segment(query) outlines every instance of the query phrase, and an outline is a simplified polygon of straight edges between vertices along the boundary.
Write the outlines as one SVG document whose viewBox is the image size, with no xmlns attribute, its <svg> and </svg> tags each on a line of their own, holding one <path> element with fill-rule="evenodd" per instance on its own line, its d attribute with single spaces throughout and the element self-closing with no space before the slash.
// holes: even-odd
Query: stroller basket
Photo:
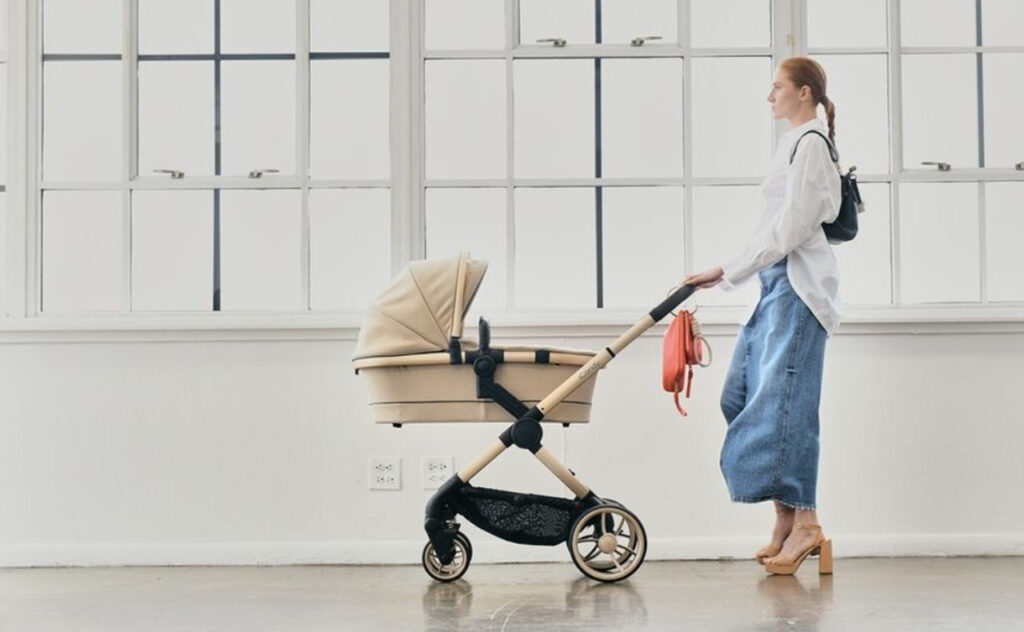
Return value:
<svg viewBox="0 0 1024 632">
<path fill-rule="evenodd" d="M 475 487 L 467 485 L 451 498 L 453 506 L 474 525 L 502 539 L 522 544 L 553 545 L 564 543 L 568 538 L 570 528 L 582 509 L 580 502 L 562 498 Z"/>
</svg>

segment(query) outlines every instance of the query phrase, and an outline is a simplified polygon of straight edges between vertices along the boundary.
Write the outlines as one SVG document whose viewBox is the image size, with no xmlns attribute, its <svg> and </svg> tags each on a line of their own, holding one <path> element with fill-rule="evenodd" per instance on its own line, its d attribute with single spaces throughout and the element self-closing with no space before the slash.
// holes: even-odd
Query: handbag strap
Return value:
<svg viewBox="0 0 1024 632">
<path fill-rule="evenodd" d="M 817 130 L 809 130 L 801 135 L 794 144 L 789 160 L 789 164 L 792 164 L 800 141 L 804 137 L 810 134 L 815 134 L 824 139 L 827 145 L 831 159 L 835 163 L 839 164 L 839 153 L 827 136 L 826 136 Z"/>
</svg>

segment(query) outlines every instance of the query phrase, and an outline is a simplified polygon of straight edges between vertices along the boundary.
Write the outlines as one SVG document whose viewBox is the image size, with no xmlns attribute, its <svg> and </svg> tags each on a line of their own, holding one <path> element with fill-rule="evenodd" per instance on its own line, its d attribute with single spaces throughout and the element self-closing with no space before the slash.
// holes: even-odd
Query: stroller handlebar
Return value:
<svg viewBox="0 0 1024 632">
<path fill-rule="evenodd" d="M 676 289 L 661 303 L 650 312 L 651 317 L 658 322 L 692 295 L 696 291 L 697 286 L 690 284 L 680 286 Z"/>
</svg>

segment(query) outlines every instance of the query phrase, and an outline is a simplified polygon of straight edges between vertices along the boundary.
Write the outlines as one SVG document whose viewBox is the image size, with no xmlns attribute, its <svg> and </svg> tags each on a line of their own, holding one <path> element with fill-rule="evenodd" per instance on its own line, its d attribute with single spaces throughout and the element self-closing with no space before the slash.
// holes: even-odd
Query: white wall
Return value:
<svg viewBox="0 0 1024 632">
<path fill-rule="evenodd" d="M 352 340 L 299 341 L 0 343 L 0 565 L 163 563 L 416 562 L 423 543 L 423 507 L 430 493 L 419 488 L 419 458 L 424 455 L 454 455 L 457 467 L 481 451 L 504 426 L 494 425 L 373 426 L 368 420 L 363 386 L 349 366 Z M 847 334 L 829 341 L 822 411 L 822 458 L 819 489 L 820 516 L 836 542 L 837 555 L 1024 552 L 1024 462 L 1019 447 L 1024 444 L 1024 333 L 933 335 Z M 677 417 L 669 395 L 659 391 L 660 336 L 642 337 L 600 374 L 592 423 L 567 429 L 547 426 L 546 443 L 598 493 L 621 500 L 641 517 L 651 540 L 651 558 L 747 556 L 768 533 L 773 513 L 768 505 L 732 505 L 718 470 L 718 453 L 725 428 L 717 403 L 734 336 L 714 335 L 717 364 L 698 374 L 686 421 Z M 569 493 L 528 453 L 514 449 L 474 479 L 475 484 L 557 494 Z M 543 559 L 568 560 L 565 548 L 511 546 L 468 526 L 478 561 Z M 367 492 L 367 456 L 401 455 L 405 486 L 398 492 Z M 544 343 L 599 349 L 608 338 L 551 338 Z"/>
</svg>

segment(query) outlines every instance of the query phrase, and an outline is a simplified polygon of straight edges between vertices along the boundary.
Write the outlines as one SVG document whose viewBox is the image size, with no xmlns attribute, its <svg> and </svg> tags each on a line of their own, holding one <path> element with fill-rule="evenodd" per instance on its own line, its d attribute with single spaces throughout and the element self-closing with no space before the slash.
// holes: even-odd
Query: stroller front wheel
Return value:
<svg viewBox="0 0 1024 632">
<path fill-rule="evenodd" d="M 461 533 L 457 533 L 453 542 L 454 552 L 454 559 L 448 564 L 442 564 L 431 542 L 429 540 L 424 548 L 421 558 L 422 564 L 427 574 L 437 581 L 450 582 L 459 579 L 468 569 L 472 556 L 472 547 L 468 537 Z"/>
<path fill-rule="evenodd" d="M 616 582 L 631 576 L 643 563 L 646 553 L 646 535 L 642 524 L 634 514 L 619 504 L 603 504 L 584 511 L 573 524 L 567 544 L 574 564 L 586 576 L 602 582 Z"/>
</svg>

